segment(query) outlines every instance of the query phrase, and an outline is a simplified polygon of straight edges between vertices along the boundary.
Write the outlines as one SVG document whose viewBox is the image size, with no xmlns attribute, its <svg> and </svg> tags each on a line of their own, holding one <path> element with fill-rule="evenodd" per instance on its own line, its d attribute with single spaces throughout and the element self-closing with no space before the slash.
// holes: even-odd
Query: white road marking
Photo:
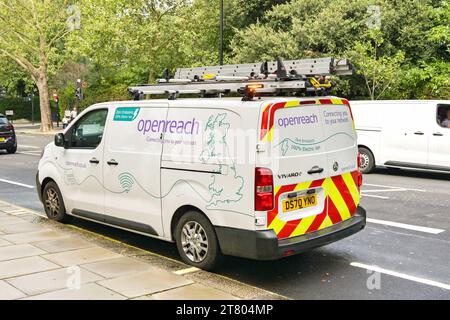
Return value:
<svg viewBox="0 0 450 320">
<path fill-rule="evenodd" d="M 406 189 L 375 189 L 371 190 L 363 190 L 360 192 L 367 193 L 372 193 L 377 192 L 375 193 L 382 192 L 394 192 L 405 191 L 409 191 Z"/>
<path fill-rule="evenodd" d="M 365 186 L 369 186 L 385 188 L 392 189 L 403 189 L 407 191 L 425 192 L 427 192 L 426 190 L 420 189 L 408 188 L 392 186 L 381 185 L 375 184 L 371 184 L 366 183 L 362 184 Z"/>
<path fill-rule="evenodd" d="M 3 210 L 5 213 L 13 215 L 19 215 L 28 213 L 28 211 L 27 210 L 19 209 L 14 209 L 12 210 Z"/>
<path fill-rule="evenodd" d="M 349 264 L 351 265 L 351 266 L 360 268 L 389 275 L 391 276 L 400 278 L 412 281 L 423 284 L 441 288 L 446 290 L 450 290 L 450 284 L 447 284 L 427 279 L 409 275 L 389 270 L 375 266 L 371 265 L 368 265 L 356 262 L 353 262 Z"/>
<path fill-rule="evenodd" d="M 40 154 L 29 152 L 17 152 L 18 154 L 22 154 L 27 155 L 36 156 L 40 157 Z"/>
<path fill-rule="evenodd" d="M 389 197 L 381 196 L 373 195 L 369 195 L 362 193 L 361 192 L 361 196 L 364 197 L 369 197 L 383 199 L 390 199 Z"/>
<path fill-rule="evenodd" d="M 27 145 L 19 144 L 18 147 L 21 148 L 37 149 L 41 149 L 41 148 L 37 146 Z"/>
<path fill-rule="evenodd" d="M 191 267 L 189 268 L 183 269 L 176 271 L 172 272 L 177 275 L 182 275 L 198 271 L 201 269 L 195 267 Z"/>
<path fill-rule="evenodd" d="M 31 189 L 35 188 L 35 186 L 30 185 L 17 182 L 4 179 L 0 179 L 0 182 L 2 182 L 10 184 L 19 186 Z"/>
<path fill-rule="evenodd" d="M 367 222 L 378 224 L 386 225 L 400 228 L 417 231 L 426 233 L 435 234 L 439 234 L 445 231 L 446 230 L 433 228 L 419 226 L 389 221 L 367 218 Z"/>
</svg>

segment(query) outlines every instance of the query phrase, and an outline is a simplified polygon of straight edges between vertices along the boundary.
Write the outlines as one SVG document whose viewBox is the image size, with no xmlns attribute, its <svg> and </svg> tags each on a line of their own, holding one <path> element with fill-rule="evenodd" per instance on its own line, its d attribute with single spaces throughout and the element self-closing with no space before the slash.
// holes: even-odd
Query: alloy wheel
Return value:
<svg viewBox="0 0 450 320">
<path fill-rule="evenodd" d="M 208 251 L 208 240 L 206 232 L 202 226 L 197 222 L 193 221 L 189 221 L 183 226 L 181 236 L 181 242 L 183 250 L 189 260 L 198 263 L 202 262 L 206 258 Z"/>
</svg>

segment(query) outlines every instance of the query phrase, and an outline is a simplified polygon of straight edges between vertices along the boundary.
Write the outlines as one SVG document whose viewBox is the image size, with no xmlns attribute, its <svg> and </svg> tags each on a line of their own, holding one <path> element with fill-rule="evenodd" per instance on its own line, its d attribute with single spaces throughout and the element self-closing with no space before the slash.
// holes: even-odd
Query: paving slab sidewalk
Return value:
<svg viewBox="0 0 450 320">
<path fill-rule="evenodd" d="M 97 299 L 101 300 L 112 299 L 222 299 L 237 299 L 238 297 L 223 291 L 198 284 L 188 278 L 132 257 L 127 257 L 95 244 L 75 237 L 62 230 L 53 230 L 45 223 L 33 223 L 21 218 L 21 215 L 7 214 L 13 210 L 7 206 L 1 206 L 0 211 L 1 215 L 0 224 L 0 300 L 17 299 L 73 299 Z"/>
<path fill-rule="evenodd" d="M 41 132 L 40 129 L 40 124 L 36 124 L 34 125 L 26 123 L 22 123 L 20 124 L 14 124 L 14 126 L 16 134 L 30 134 L 45 135 L 49 135 L 51 136 L 61 132 L 63 132 L 62 126 L 61 122 L 59 127 L 57 127 L 56 123 L 54 123 L 53 128 L 53 130 L 48 132 Z"/>
</svg>

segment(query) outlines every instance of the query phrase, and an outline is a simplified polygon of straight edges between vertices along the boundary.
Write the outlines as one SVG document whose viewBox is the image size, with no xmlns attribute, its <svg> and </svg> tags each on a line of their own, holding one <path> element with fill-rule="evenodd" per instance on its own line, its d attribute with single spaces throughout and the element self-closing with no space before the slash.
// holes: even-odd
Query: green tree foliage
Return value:
<svg viewBox="0 0 450 320">
<path fill-rule="evenodd" d="M 448 1 L 416 0 L 405 1 L 391 0 L 332 0 L 326 1 L 304 0 L 293 0 L 287 3 L 275 6 L 270 10 L 256 23 L 238 32 L 231 42 L 232 56 L 239 62 L 246 62 L 278 58 L 276 57 L 291 58 L 330 56 L 343 57 L 353 57 L 358 68 L 358 75 L 353 79 L 349 80 L 351 87 L 347 94 L 354 97 L 363 94 L 372 98 L 392 98 L 402 96 L 410 98 L 435 97 L 444 99 L 450 97 L 450 92 L 445 84 L 448 79 L 446 72 L 449 64 L 448 49 L 449 26 L 448 15 L 449 6 Z M 373 36 L 374 22 L 381 41 L 374 41 Z M 378 19 L 370 9 L 378 5 L 380 14 Z"/>
<path fill-rule="evenodd" d="M 384 40 L 380 31 L 378 30 L 372 30 L 370 33 L 370 39 L 365 42 L 356 42 L 354 46 L 354 50 L 348 52 L 348 56 L 352 62 L 356 67 L 357 74 L 362 76 L 368 93 L 371 100 L 377 100 L 385 96 L 400 80 L 399 74 L 401 69 L 401 65 L 405 57 L 403 51 L 400 50 L 393 55 L 388 55 L 380 56 L 379 51 L 383 44 Z"/>
<path fill-rule="evenodd" d="M 172 72 L 178 67 L 218 64 L 219 55 L 219 0 L 73 0 L 0 0 L 0 55 L 9 59 L 0 61 L 0 86 L 17 95 L 31 91 L 36 83 L 42 98 L 49 91 L 58 90 L 62 110 L 78 105 L 82 108 L 95 102 L 130 98 L 125 91 L 128 85 L 152 82 L 167 68 Z M 450 2 L 446 0 L 225 0 L 225 63 L 253 62 L 265 60 L 330 56 L 350 58 L 357 70 L 355 76 L 335 79 L 339 84 L 337 94 L 352 98 L 431 98 L 450 99 Z M 66 11 L 69 4 L 76 4 L 81 13 L 80 30 L 67 30 L 66 18 L 74 13 Z M 85 99 L 79 103 L 75 98 L 75 79 L 82 79 L 89 85 L 84 91 Z M 44 89 L 45 77 L 40 76 L 34 71 L 45 71 L 49 89 Z"/>
<path fill-rule="evenodd" d="M 51 75 L 55 73 L 62 61 L 64 49 L 64 39 L 70 31 L 67 24 L 71 12 L 67 11 L 68 2 L 61 0 L 0 0 L 0 56 L 14 62 L 26 72 L 36 85 L 39 91 L 41 118 L 41 131 L 51 130 L 51 118 L 48 82 Z"/>
<path fill-rule="evenodd" d="M 217 63 L 218 55 L 218 25 L 217 18 L 219 6 L 210 0 L 199 0 L 194 3 L 184 0 L 172 0 L 156 1 L 140 0 L 132 2 L 124 0 L 83 0 L 80 5 L 82 16 L 82 27 L 80 31 L 72 34 L 68 45 L 75 60 L 87 65 L 89 72 L 83 78 L 90 86 L 85 92 L 86 99 L 81 105 L 87 105 L 97 101 L 128 98 L 126 88 L 132 84 L 153 82 L 166 67 L 173 72 L 176 67 Z M 74 83 L 75 79 L 70 79 L 66 84 L 70 86 Z"/>
</svg>

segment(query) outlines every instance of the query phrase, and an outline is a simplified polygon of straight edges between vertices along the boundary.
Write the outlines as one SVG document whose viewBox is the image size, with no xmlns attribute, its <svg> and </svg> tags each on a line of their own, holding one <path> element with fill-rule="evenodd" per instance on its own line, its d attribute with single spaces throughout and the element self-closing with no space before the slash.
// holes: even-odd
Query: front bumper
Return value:
<svg viewBox="0 0 450 320">
<path fill-rule="evenodd" d="M 366 212 L 362 207 L 358 207 L 355 215 L 351 218 L 322 230 L 296 237 L 279 240 L 273 230 L 255 231 L 221 227 L 215 228 L 221 250 L 223 254 L 258 260 L 275 260 L 290 255 L 296 254 L 329 244 L 354 234 L 364 229 L 366 222 Z"/>
<path fill-rule="evenodd" d="M 40 182 L 39 181 L 39 171 L 37 171 L 36 176 L 36 185 L 38 196 L 40 201 L 42 202 L 42 187 Z"/>
</svg>

